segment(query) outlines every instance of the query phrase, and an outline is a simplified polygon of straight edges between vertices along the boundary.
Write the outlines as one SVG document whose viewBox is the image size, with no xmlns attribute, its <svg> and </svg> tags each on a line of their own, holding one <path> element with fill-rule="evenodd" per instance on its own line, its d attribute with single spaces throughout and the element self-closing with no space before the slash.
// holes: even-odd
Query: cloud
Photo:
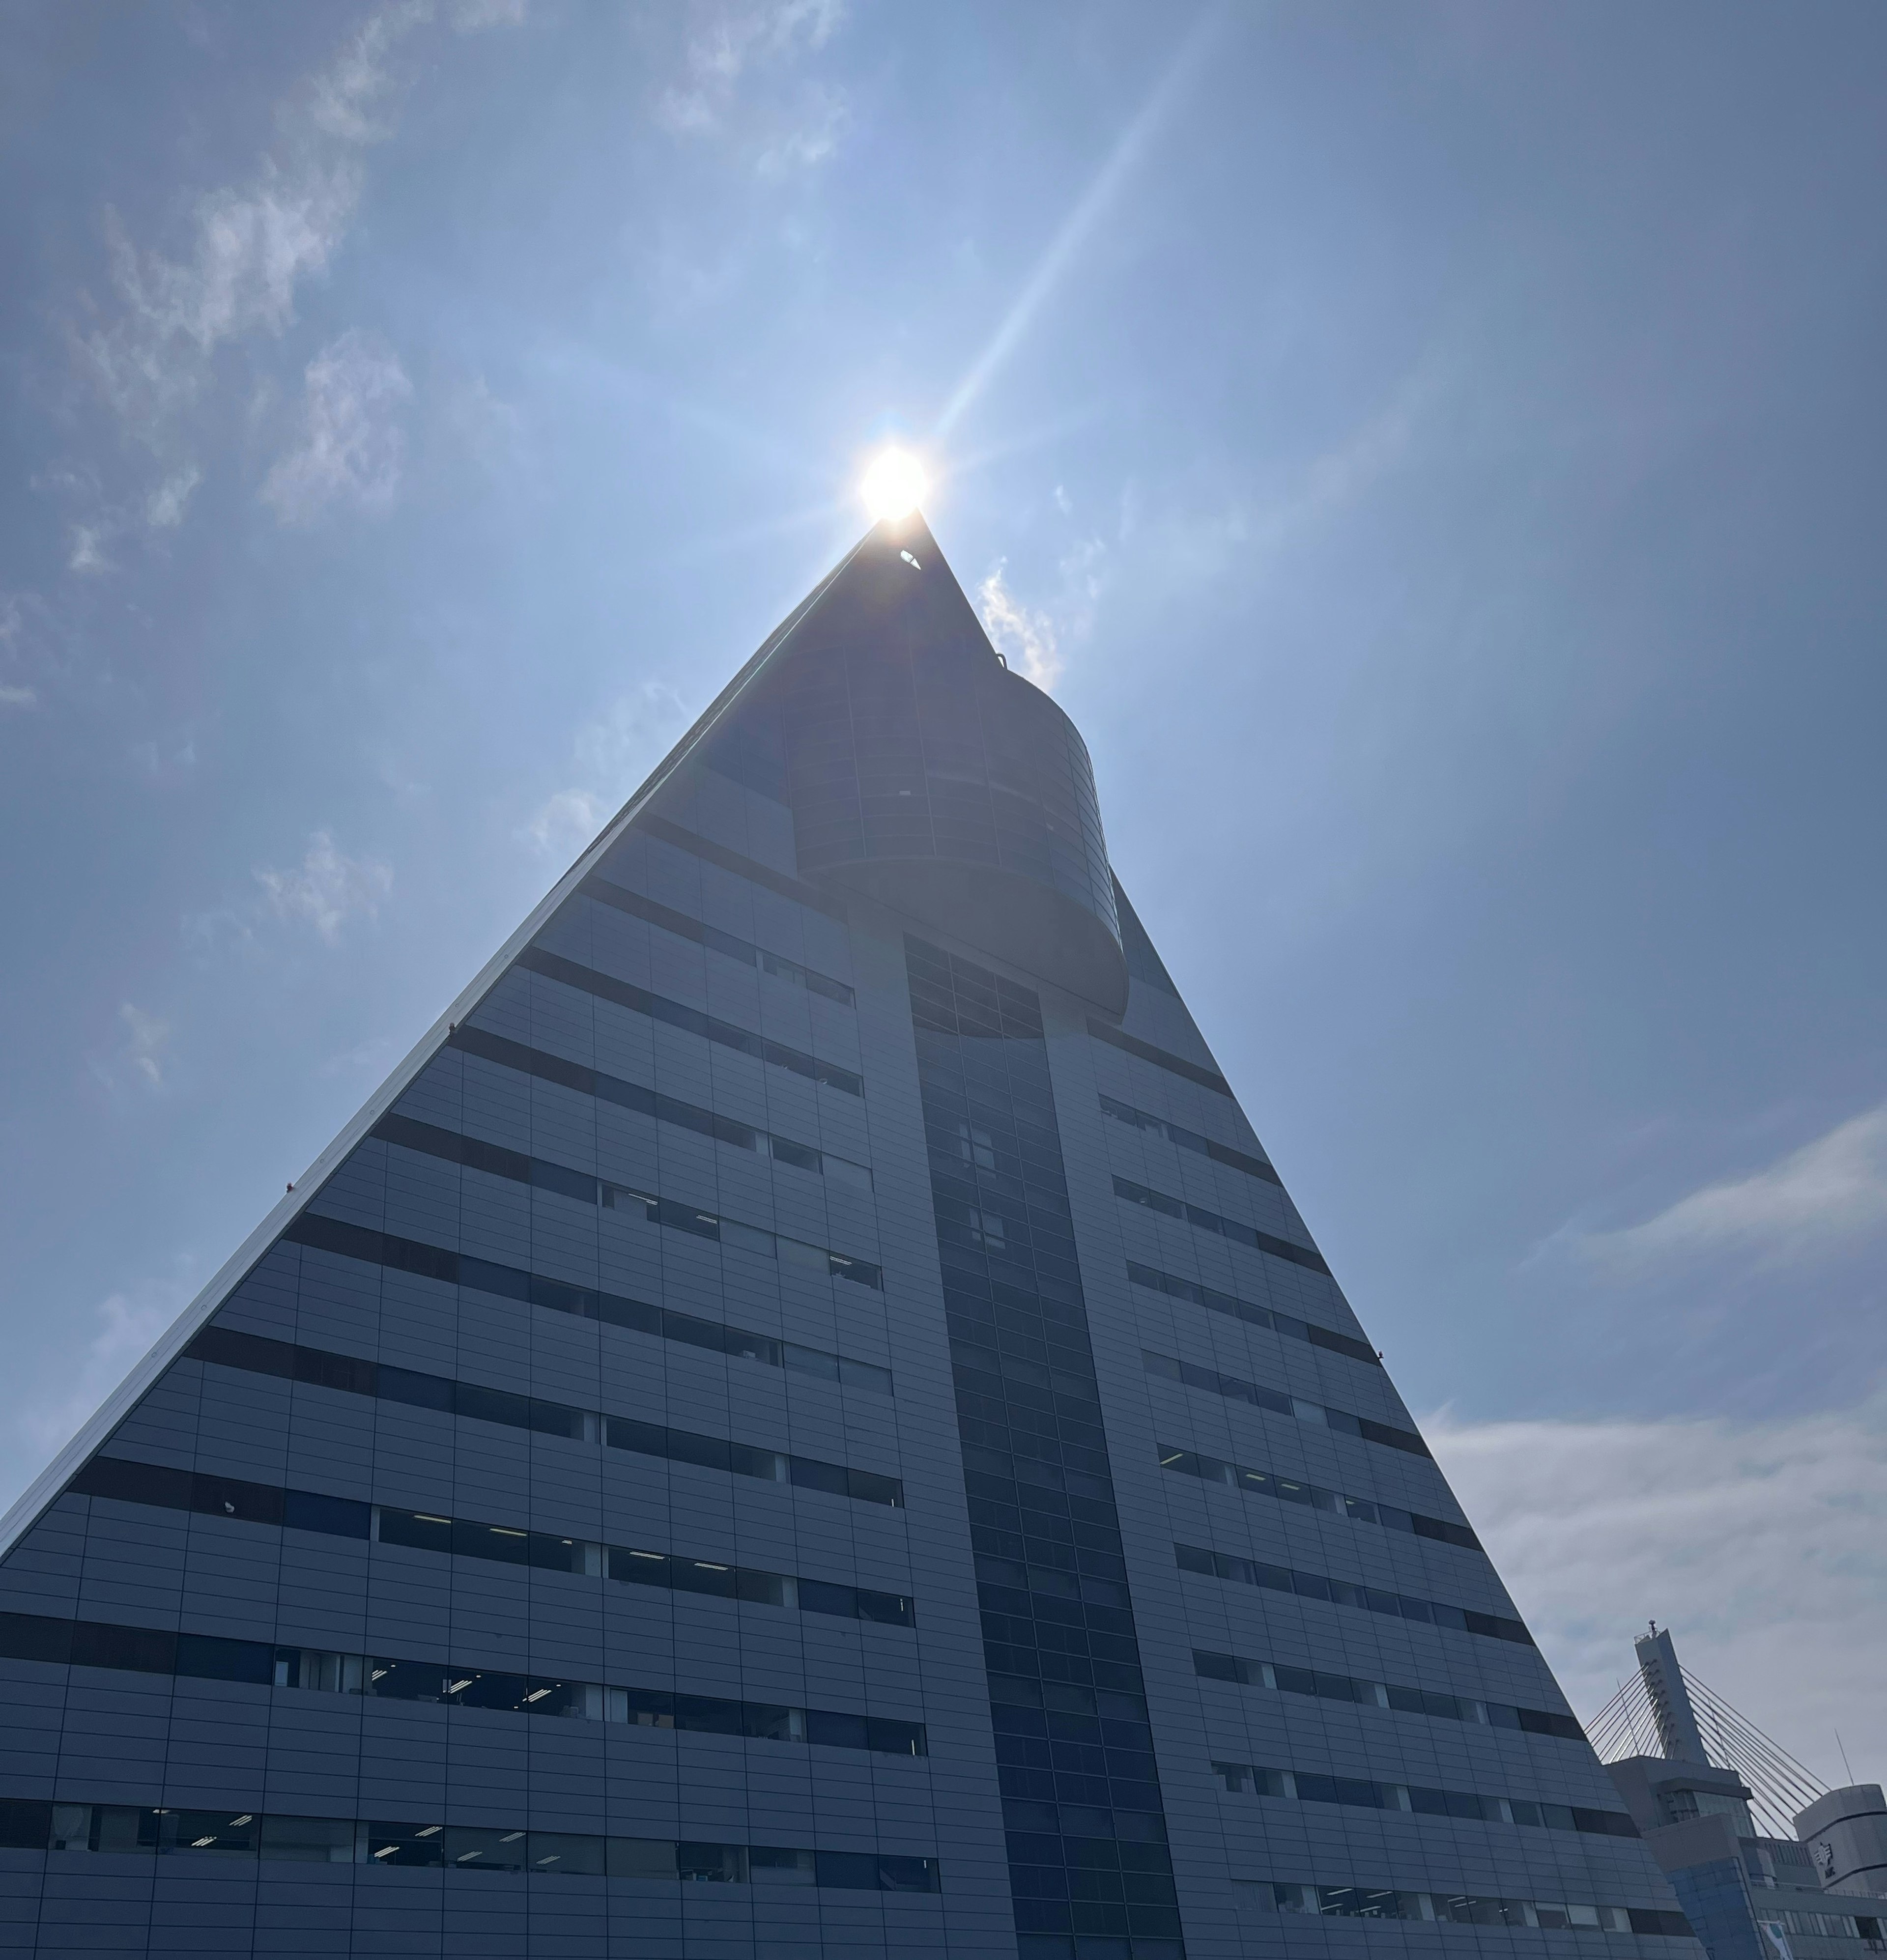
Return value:
<svg viewBox="0 0 1887 1960">
<path fill-rule="evenodd" d="M 345 922 L 353 915 L 374 918 L 394 881 L 391 867 L 374 860 L 350 858 L 338 849 L 328 832 L 318 830 L 312 835 L 301 866 L 288 871 L 260 867 L 253 874 L 263 890 L 267 905 L 279 918 L 307 923 L 329 943 L 336 943 Z"/>
<path fill-rule="evenodd" d="M 1613 1232 L 1583 1234 L 1574 1242 L 1586 1255 L 1617 1268 L 1636 1268 L 1728 1254 L 1752 1255 L 1767 1263 L 1784 1263 L 1828 1252 L 1887 1225 L 1887 1104 L 1853 1118 L 1755 1174 L 1701 1188 L 1643 1223 Z"/>
<path fill-rule="evenodd" d="M 1074 544 L 1058 562 L 1059 592 L 1050 606 L 1032 609 L 1023 604 L 1007 587 L 1006 559 L 1000 559 L 977 587 L 976 603 L 985 631 L 1010 667 L 1045 690 L 1052 690 L 1065 668 L 1067 646 L 1084 639 L 1091 631 L 1103 585 L 1107 549 L 1098 537 L 1088 537 Z M 1066 502 L 1058 491 L 1058 502 Z"/>
<path fill-rule="evenodd" d="M 10 665 L 20 659 L 24 641 L 24 609 L 18 597 L 0 593 L 0 654 Z M 36 688 L 21 682 L 0 682 L 0 711 L 10 709 L 27 710 L 37 706 L 40 698 Z"/>
<path fill-rule="evenodd" d="M 1123 488 L 1118 537 L 1120 553 L 1133 565 L 1132 586 L 1144 605 L 1163 593 L 1235 575 L 1247 581 L 1265 579 L 1278 565 L 1300 554 L 1322 533 L 1361 505 L 1404 466 L 1441 402 L 1462 391 L 1452 352 L 1432 345 L 1404 373 L 1391 396 L 1314 454 L 1274 468 L 1271 482 L 1260 485 L 1243 473 L 1176 492 L 1150 492 L 1131 479 Z"/>
<path fill-rule="evenodd" d="M 454 30 L 463 33 L 477 32 L 492 28 L 521 26 L 529 17 L 528 0 L 456 0 L 450 14 Z"/>
<path fill-rule="evenodd" d="M 561 857 L 571 855 L 587 845 L 597 834 L 616 807 L 593 791 L 581 788 L 559 791 L 547 799 L 520 832 L 544 852 Z"/>
<path fill-rule="evenodd" d="M 193 247 L 180 259 L 135 248 L 113 214 L 107 223 L 113 283 L 123 309 L 116 320 L 84 337 L 82 345 L 103 396 L 132 433 L 155 449 L 167 447 L 174 418 L 203 390 L 218 348 L 253 331 L 279 335 L 294 319 L 297 288 L 326 270 L 358 203 L 364 179 L 360 151 L 392 132 L 385 106 L 394 86 L 387 62 L 396 45 L 430 14 L 425 5 L 401 4 L 372 15 L 348 39 L 333 62 L 276 111 L 277 137 L 248 182 L 208 192 L 196 205 Z"/>
<path fill-rule="evenodd" d="M 124 1055 L 130 1067 L 154 1090 L 164 1087 L 164 1064 L 172 1031 L 169 1023 L 126 1001 L 121 1005 L 119 1016 L 127 1032 Z"/>
<path fill-rule="evenodd" d="M 23 1398 L 23 1412 L 18 1419 L 20 1440 L 37 1456 L 48 1456 L 68 1440 L 186 1304 L 193 1289 L 189 1281 L 180 1279 L 148 1281 L 132 1292 L 113 1291 L 93 1310 L 94 1330 L 80 1354 L 76 1372 L 62 1391 Z"/>
<path fill-rule="evenodd" d="M 304 378 L 304 431 L 301 445 L 277 460 L 260 492 L 284 523 L 307 523 L 338 500 L 371 511 L 386 508 L 397 488 L 405 453 L 405 434 L 395 417 L 413 390 L 393 352 L 376 338 L 353 329 L 322 351 L 308 365 Z"/>
<path fill-rule="evenodd" d="M 107 527 L 100 522 L 78 524 L 73 527 L 72 546 L 68 561 L 68 569 L 83 576 L 96 575 L 114 568 L 103 549 Z"/>
<path fill-rule="evenodd" d="M 253 334 L 280 336 L 294 320 L 298 291 L 326 272 L 345 239 L 366 185 L 365 153 L 393 135 L 402 80 L 396 62 L 403 43 L 435 17 L 431 0 L 399 0 L 368 15 L 332 58 L 276 107 L 273 138 L 247 179 L 204 192 L 192 209 L 188 241 L 176 256 L 133 242 L 116 213 L 107 210 L 104 226 L 114 310 L 73 337 L 97 392 L 128 432 L 163 461 L 165 475 L 156 488 L 130 500 L 151 527 L 175 525 L 199 476 L 186 425 L 189 413 L 212 384 L 220 349 Z M 523 0 L 455 0 L 446 18 L 460 32 L 516 24 L 525 18 Z"/>
<path fill-rule="evenodd" d="M 619 698 L 605 713 L 586 724 L 572 745 L 579 782 L 552 794 L 515 833 L 548 854 L 571 855 L 587 845 L 633 793 L 685 727 L 689 717 L 680 696 L 666 682 L 651 681 Z"/>
<path fill-rule="evenodd" d="M 376 1080 L 383 1077 L 399 1057 L 399 1049 L 393 1036 L 374 1036 L 323 1061 L 320 1071 L 323 1077 L 364 1074 Z"/>
<path fill-rule="evenodd" d="M 1007 559 L 1001 559 L 977 587 L 976 598 L 979 613 L 992 642 L 1011 667 L 1043 689 L 1051 689 L 1064 667 L 1055 625 L 1047 613 L 1025 608 L 1009 590 L 1004 581 Z"/>
<path fill-rule="evenodd" d="M 191 495 L 202 479 L 201 469 L 192 462 L 165 479 L 150 495 L 145 504 L 145 521 L 154 528 L 173 528 L 181 523 Z"/>
<path fill-rule="evenodd" d="M 42 697 L 35 680 L 45 679 L 46 669 L 57 672 L 57 622 L 37 593 L 0 593 L 0 673 L 8 676 L 0 682 L 0 710 L 29 711 L 39 705 Z"/>
<path fill-rule="evenodd" d="M 787 101 L 759 103 L 742 99 L 742 84 L 758 72 L 781 68 L 824 46 L 843 17 L 842 0 L 698 0 L 691 9 L 682 57 L 683 76 L 660 92 L 654 110 L 658 123 L 676 135 L 694 138 L 734 136 L 749 154 L 756 171 L 774 177 L 818 163 L 834 152 L 847 116 L 843 93 L 823 81 L 797 89 Z"/>
<path fill-rule="evenodd" d="M 444 404 L 444 420 L 456 441 L 476 461 L 493 474 L 511 481 L 517 478 L 524 434 L 523 418 L 516 407 L 494 394 L 483 374 L 463 380 L 451 389 Z"/>
<path fill-rule="evenodd" d="M 1861 1775 L 1887 1770 L 1887 1707 L 1878 1694 L 1879 1628 L 1887 1604 L 1887 1396 L 1878 1393 L 1857 1408 L 1776 1421 L 1604 1421 L 1458 1424 L 1443 1415 L 1424 1425 L 1435 1452 L 1580 1716 L 1589 1720 L 1634 1664 L 1631 1642 L 1650 1617 L 1671 1627 L 1685 1665 L 1830 1783 L 1844 1782 L 1832 1736 L 1838 1726 Z"/>
</svg>

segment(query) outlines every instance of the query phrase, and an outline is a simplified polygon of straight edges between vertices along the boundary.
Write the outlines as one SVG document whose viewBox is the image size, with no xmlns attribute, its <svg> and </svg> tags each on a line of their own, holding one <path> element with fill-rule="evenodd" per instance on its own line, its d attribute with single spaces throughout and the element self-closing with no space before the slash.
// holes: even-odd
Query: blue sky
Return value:
<svg viewBox="0 0 1887 1960">
<path fill-rule="evenodd" d="M 0 1481 L 18 1489 L 228 1252 L 862 522 L 851 487 L 875 444 L 898 437 L 930 454 L 934 528 L 1010 658 L 1055 689 L 1093 749 L 1115 866 L 1333 1263 L 1588 1713 L 1655 1612 L 1703 1675 L 1834 1781 L 1837 1725 L 1861 1774 L 1887 1770 L 1869 1650 L 1887 1596 L 1887 1042 L 1882 1029 L 1886 325 L 1878 8 L 1367 7 L 899 6 L 800 0 L 634 8 L 493 0 L 289 8 L 14 6 L 0 28 L 0 809 L 5 822 Z"/>
</svg>

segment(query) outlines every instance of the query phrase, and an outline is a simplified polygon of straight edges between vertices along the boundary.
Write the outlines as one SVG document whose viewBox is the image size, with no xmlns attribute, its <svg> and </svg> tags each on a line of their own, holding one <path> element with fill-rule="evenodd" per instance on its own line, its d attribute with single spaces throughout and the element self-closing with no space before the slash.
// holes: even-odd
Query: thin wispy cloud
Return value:
<svg viewBox="0 0 1887 1960">
<path fill-rule="evenodd" d="M 147 498 L 145 513 L 147 523 L 154 529 L 173 528 L 182 522 L 192 495 L 202 480 L 202 469 L 194 463 L 189 463 L 163 480 Z"/>
<path fill-rule="evenodd" d="M 22 676 L 36 667 L 42 651 L 40 633 L 29 630 L 28 615 L 30 611 L 36 625 L 43 625 L 45 608 L 35 593 L 0 593 L 0 712 L 28 711 L 39 705 L 41 698 L 39 687 Z"/>
<path fill-rule="evenodd" d="M 1246 479 L 1220 485 L 1210 500 L 1170 493 L 1157 498 L 1134 484 L 1124 500 L 1121 529 L 1122 550 L 1132 555 L 1135 584 L 1143 590 L 1196 584 L 1233 574 L 1253 581 L 1287 565 L 1307 542 L 1339 521 L 1405 466 L 1453 380 L 1450 361 L 1440 349 L 1429 349 L 1405 373 L 1389 396 L 1307 459 L 1295 462 L 1274 485 L 1262 488 Z"/>
<path fill-rule="evenodd" d="M 267 908 L 281 919 L 308 924 L 325 942 L 336 943 L 346 922 L 355 918 L 373 918 L 393 886 L 392 867 L 373 859 L 351 858 L 339 849 L 326 830 L 313 833 L 301 864 L 288 870 L 259 867 L 253 873 L 263 894 Z"/>
<path fill-rule="evenodd" d="M 180 1279 L 149 1281 L 132 1290 L 113 1291 L 92 1310 L 92 1329 L 65 1376 L 49 1393 L 24 1401 L 16 1420 L 21 1443 L 42 1457 L 64 1445 L 186 1305 L 193 1288 L 189 1281 Z"/>
<path fill-rule="evenodd" d="M 119 1017 L 125 1031 L 124 1059 L 132 1071 L 152 1090 L 161 1090 L 165 1085 L 164 1070 L 172 1032 L 170 1023 L 128 1001 L 121 1004 Z"/>
<path fill-rule="evenodd" d="M 1437 1456 L 1580 1714 L 1589 1719 L 1631 1666 L 1631 1640 L 1651 1617 L 1673 1628 L 1686 1662 L 1793 1752 L 1838 1782 L 1832 1731 L 1838 1723 L 1856 1758 L 1887 1758 L 1887 1719 L 1875 1682 L 1879 1621 L 1887 1602 L 1887 1400 L 1877 1395 L 1857 1408 L 1771 1421 L 1612 1420 L 1456 1424 L 1444 1414 L 1423 1424 Z"/>
<path fill-rule="evenodd" d="M 1758 1172 L 1701 1188 L 1640 1224 L 1617 1230 L 1580 1235 L 1573 1242 L 1585 1255 L 1617 1271 L 1634 1271 L 1731 1254 L 1783 1263 L 1838 1251 L 1887 1227 L 1887 1105 L 1850 1119 Z"/>
<path fill-rule="evenodd" d="M 135 242 L 115 210 L 104 212 L 110 304 L 83 307 L 92 320 L 72 334 L 82 366 L 122 430 L 159 460 L 164 473 L 154 487 L 129 499 L 116 523 L 163 529 L 179 524 L 202 475 L 191 414 L 212 387 L 221 351 L 249 337 L 279 338 L 295 321 L 298 295 L 327 272 L 355 218 L 367 181 L 368 153 L 394 135 L 406 74 L 399 56 L 411 36 L 441 17 L 431 0 L 400 0 L 369 14 L 324 65 L 308 76 L 276 108 L 273 137 L 247 177 L 202 192 L 192 205 L 186 240 L 177 248 Z M 447 25 L 463 32 L 517 25 L 527 18 L 522 0 L 457 0 L 442 15 Z M 73 553 L 75 571 L 111 569 L 101 549 L 107 528 L 93 520 Z"/>
<path fill-rule="evenodd" d="M 178 257 L 135 246 L 114 213 L 107 218 L 113 288 L 122 306 L 117 318 L 82 337 L 98 388 L 131 434 L 155 448 L 168 445 L 176 416 L 202 392 L 220 347 L 252 332 L 278 335 L 292 322 L 298 288 L 326 270 L 356 208 L 364 180 L 362 151 L 390 134 L 391 55 L 396 44 L 430 16 L 430 8 L 409 3 L 373 14 L 345 43 L 333 61 L 278 109 L 276 137 L 247 181 L 210 190 L 196 202 L 192 244 Z"/>
<path fill-rule="evenodd" d="M 555 792 L 544 802 L 522 828 L 520 834 L 548 854 L 561 858 L 573 857 L 597 835 L 615 807 L 598 793 L 584 788 L 568 788 Z"/>
<path fill-rule="evenodd" d="M 990 639 L 1011 667 L 1039 686 L 1051 690 L 1063 667 L 1055 622 L 1046 612 L 1024 606 L 1011 592 L 1005 582 L 1007 560 L 999 560 L 979 584 L 975 593 L 978 611 Z"/>
<path fill-rule="evenodd" d="M 337 503 L 373 512 L 390 504 L 400 480 L 406 444 L 399 415 L 413 389 L 396 355 L 378 338 L 355 329 L 322 350 L 306 368 L 301 431 L 297 444 L 274 463 L 259 493 L 285 523 L 307 523 Z"/>
<path fill-rule="evenodd" d="M 618 698 L 606 711 L 584 725 L 573 744 L 574 772 L 578 780 L 549 796 L 516 833 L 547 855 L 568 859 L 587 845 L 643 781 L 686 727 L 690 717 L 679 695 L 666 682 L 650 681 Z"/>
<path fill-rule="evenodd" d="M 72 529 L 67 563 L 68 570 L 81 576 L 95 576 L 115 568 L 104 548 L 109 527 L 103 523 L 75 524 Z"/>
<path fill-rule="evenodd" d="M 660 90 L 654 105 L 657 122 L 678 137 L 734 138 L 762 175 L 776 176 L 823 161 L 834 152 L 847 117 L 845 95 L 832 83 L 816 78 L 803 82 L 784 100 L 759 103 L 743 84 L 769 70 L 783 68 L 825 46 L 844 16 L 841 0 L 699 0 L 689 10 L 679 75 Z"/>
</svg>

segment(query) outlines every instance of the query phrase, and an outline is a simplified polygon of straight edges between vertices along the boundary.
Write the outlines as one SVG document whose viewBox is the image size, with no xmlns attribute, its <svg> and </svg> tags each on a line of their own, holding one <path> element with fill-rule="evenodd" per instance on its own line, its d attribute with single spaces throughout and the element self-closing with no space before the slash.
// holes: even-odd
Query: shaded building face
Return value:
<svg viewBox="0 0 1887 1960">
<path fill-rule="evenodd" d="M 694 1960 L 921 1954 L 1051 1960 L 1203 1960 L 1410 1942 L 1478 1954 L 1694 1954 L 1685 1923 L 1109 869 L 1087 751 L 1061 709 L 999 662 L 925 529 L 876 530 L 771 639 L 663 768 L 8 1519 L 0 1570 L 0 1949 L 49 1953 L 492 1954 Z"/>
</svg>

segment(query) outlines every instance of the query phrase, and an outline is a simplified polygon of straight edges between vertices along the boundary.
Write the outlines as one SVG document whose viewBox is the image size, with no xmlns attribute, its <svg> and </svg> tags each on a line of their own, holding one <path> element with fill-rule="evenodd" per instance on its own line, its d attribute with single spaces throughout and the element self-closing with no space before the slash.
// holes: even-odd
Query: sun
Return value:
<svg viewBox="0 0 1887 1960">
<path fill-rule="evenodd" d="M 896 520 L 910 516 L 918 509 L 928 488 L 925 472 L 916 457 L 905 450 L 895 447 L 885 450 L 872 462 L 860 485 L 861 493 L 869 514 L 874 521 Z"/>
</svg>

